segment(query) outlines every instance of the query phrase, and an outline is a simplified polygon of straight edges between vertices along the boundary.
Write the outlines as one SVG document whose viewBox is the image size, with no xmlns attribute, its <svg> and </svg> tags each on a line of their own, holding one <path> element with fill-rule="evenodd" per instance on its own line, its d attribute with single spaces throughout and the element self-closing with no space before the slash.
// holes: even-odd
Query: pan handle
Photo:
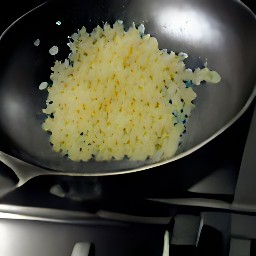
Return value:
<svg viewBox="0 0 256 256">
<path fill-rule="evenodd" d="M 26 182 L 35 177 L 43 175 L 59 175 L 62 173 L 48 171 L 45 169 L 32 165 L 14 157 L 7 154 L 1 151 L 0 152 L 0 161 L 10 168 L 16 175 L 19 180 L 19 181 L 15 187 L 19 187 L 25 184 Z"/>
<path fill-rule="evenodd" d="M 12 170 L 15 174 L 19 180 L 17 184 L 6 190 L 2 191 L 0 189 L 0 198 L 15 190 L 17 188 L 23 186 L 27 182 L 33 178 L 44 175 L 49 175 L 62 176 L 65 178 L 62 180 L 58 180 L 63 182 L 67 181 L 69 186 L 69 192 L 65 193 L 65 197 L 75 201 L 80 200 L 78 201 L 85 200 L 97 200 L 101 196 L 102 190 L 101 185 L 95 177 L 88 177 L 89 176 L 77 173 L 53 171 L 38 167 L 23 161 L 7 154 L 1 151 L 0 152 L 0 161 Z M 83 176 L 87 176 L 86 180 L 84 179 L 80 180 L 73 180 L 72 177 L 81 177 Z M 55 185 L 59 185 L 58 183 Z M 77 182 L 80 181 L 81 183 Z"/>
</svg>

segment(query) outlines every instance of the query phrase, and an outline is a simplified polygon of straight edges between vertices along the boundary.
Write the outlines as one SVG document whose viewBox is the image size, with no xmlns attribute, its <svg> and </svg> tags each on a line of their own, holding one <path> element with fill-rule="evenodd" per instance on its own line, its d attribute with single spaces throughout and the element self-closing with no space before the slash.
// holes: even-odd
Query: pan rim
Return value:
<svg viewBox="0 0 256 256">
<path fill-rule="evenodd" d="M 96 173 L 90 172 L 89 173 L 83 172 L 70 172 L 56 169 L 52 169 L 32 163 L 23 160 L 18 157 L 8 154 L 9 155 L 26 163 L 40 168 L 47 172 L 44 174 L 48 174 L 59 175 L 57 174 L 68 176 L 106 176 L 119 175 L 131 173 L 135 173 L 141 171 L 147 170 L 168 164 L 183 158 L 191 154 L 201 148 L 208 143 L 213 140 L 225 131 L 237 121 L 246 111 L 251 105 L 253 101 L 256 97 L 256 82 L 251 94 L 244 105 L 239 112 L 230 119 L 229 122 L 208 138 L 202 142 L 188 150 L 177 155 L 172 157 L 172 158 L 155 163 L 150 163 L 147 165 L 139 167 L 136 167 L 132 169 L 126 169 L 118 171 L 114 171 L 108 170 L 101 172 L 94 172 Z M 59 0 L 51 0 L 43 3 L 35 7 L 22 15 L 14 21 L 4 30 L 0 36 L 0 41 L 11 28 L 24 17 L 38 9 L 50 3 Z M 245 3 L 240 0 L 228 0 L 232 2 L 236 2 L 240 5 L 247 10 L 248 14 L 250 14 L 256 21 L 256 15 Z M 2 152 L 6 154 L 4 151 L 0 151 L 0 153 Z"/>
</svg>

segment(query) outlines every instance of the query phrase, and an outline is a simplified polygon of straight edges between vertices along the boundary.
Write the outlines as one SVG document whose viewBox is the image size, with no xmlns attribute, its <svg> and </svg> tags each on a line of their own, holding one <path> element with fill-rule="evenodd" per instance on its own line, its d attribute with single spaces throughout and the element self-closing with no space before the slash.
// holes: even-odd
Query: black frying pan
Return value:
<svg viewBox="0 0 256 256">
<path fill-rule="evenodd" d="M 244 5 L 240 1 L 230 0 L 121 0 L 68 0 L 60 1 L 48 2 L 31 11 L 12 24 L 1 36 L 0 45 L 1 70 L 0 75 L 0 160 L 16 171 L 22 173 L 24 181 L 32 176 L 40 174 L 56 174 L 64 172 L 68 175 L 106 175 L 132 172 L 147 169 L 183 158 L 204 145 L 224 131 L 242 115 L 252 101 L 255 95 L 256 72 L 255 68 L 256 50 L 256 22 L 255 15 Z M 119 161 L 96 162 L 92 160 L 87 162 L 73 162 L 53 152 L 48 140 L 48 134 L 41 129 L 40 110 L 45 107 L 47 92 L 43 92 L 38 89 L 39 84 L 49 78 L 55 58 L 49 54 L 49 50 L 54 44 L 59 47 L 58 59 L 65 59 L 70 51 L 67 45 L 67 37 L 83 26 L 90 30 L 103 22 L 113 23 L 118 19 L 123 20 L 128 27 L 133 21 L 137 24 L 145 23 L 146 32 L 157 38 L 160 48 L 165 48 L 178 52 L 186 52 L 191 56 L 187 63 L 188 67 L 196 67 L 207 59 L 209 68 L 217 71 L 222 77 L 221 84 L 212 86 L 208 85 L 196 88 L 197 98 L 195 102 L 196 107 L 191 116 L 187 131 L 187 135 L 181 152 L 174 157 L 165 161 L 153 163 L 149 160 L 137 162 L 127 160 Z M 41 42 L 39 47 L 34 47 L 34 41 L 39 38 Z M 61 25 L 57 25 L 56 21 L 61 21 Z"/>
</svg>

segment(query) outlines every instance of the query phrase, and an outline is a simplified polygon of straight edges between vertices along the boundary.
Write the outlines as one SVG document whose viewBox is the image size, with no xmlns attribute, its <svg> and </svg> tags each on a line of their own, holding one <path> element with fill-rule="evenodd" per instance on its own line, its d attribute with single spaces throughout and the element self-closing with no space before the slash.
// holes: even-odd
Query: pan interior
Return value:
<svg viewBox="0 0 256 256">
<path fill-rule="evenodd" d="M 146 32 L 157 38 L 160 48 L 189 54 L 188 67 L 195 68 L 207 60 L 209 68 L 217 71 L 222 77 L 221 83 L 217 85 L 206 85 L 195 88 L 197 95 L 195 102 L 196 107 L 193 111 L 188 125 L 186 138 L 182 149 L 183 153 L 195 147 L 215 134 L 228 124 L 241 110 L 252 96 L 256 79 L 256 75 L 254 62 L 256 57 L 255 47 L 256 43 L 256 22 L 255 17 L 250 10 L 237 1 L 207 0 L 162 0 L 158 1 L 150 0 L 113 0 L 109 1 L 77 0 L 69 0 L 61 1 L 57 0 L 44 4 L 27 14 L 12 25 L 2 36 L 0 42 L 1 71 L 0 78 L 0 150 L 18 158 L 47 169 L 72 172 L 78 172 L 91 174 L 122 173 L 137 169 L 146 169 L 153 165 L 150 161 L 133 162 L 128 160 L 101 162 L 90 161 L 86 162 L 74 162 L 53 152 L 49 143 L 48 134 L 42 130 L 41 125 L 40 113 L 45 104 L 47 93 L 38 89 L 40 83 L 49 79 L 55 57 L 49 54 L 49 49 L 55 45 L 59 48 L 58 59 L 64 60 L 69 52 L 67 37 L 83 26 L 90 31 L 96 26 L 108 22 L 112 24 L 117 20 L 122 20 L 128 28 L 132 23 L 145 25 Z M 37 48 L 33 42 L 40 39 L 40 44 Z"/>
</svg>

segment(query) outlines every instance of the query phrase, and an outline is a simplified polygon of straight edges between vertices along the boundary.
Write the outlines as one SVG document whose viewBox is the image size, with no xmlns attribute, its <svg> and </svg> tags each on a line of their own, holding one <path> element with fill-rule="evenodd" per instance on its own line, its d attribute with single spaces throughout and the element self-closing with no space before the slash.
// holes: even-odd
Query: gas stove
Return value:
<svg viewBox="0 0 256 256">
<path fill-rule="evenodd" d="M 21 187 L 14 189 L 18 180 L 14 173 L 0 162 L 0 255 L 7 256 L 19 255 L 23 256 L 42 255 L 54 256 L 111 255 L 146 255 L 159 256 L 163 254 L 164 236 L 167 230 L 169 235 L 168 244 L 170 248 L 171 255 L 218 255 L 243 256 L 256 255 L 256 199 L 255 195 L 256 183 L 256 161 L 255 157 L 256 143 L 256 104 L 255 99 L 242 117 L 218 137 L 186 158 L 155 168 L 131 174 L 101 177 L 83 177 L 43 176 L 34 178 Z M 39 0 L 18 2 L 15 8 L 9 4 L 1 10 L 1 31 L 22 14 L 43 2 Z M 245 2 L 252 10 L 256 11 L 254 0 Z"/>
</svg>

